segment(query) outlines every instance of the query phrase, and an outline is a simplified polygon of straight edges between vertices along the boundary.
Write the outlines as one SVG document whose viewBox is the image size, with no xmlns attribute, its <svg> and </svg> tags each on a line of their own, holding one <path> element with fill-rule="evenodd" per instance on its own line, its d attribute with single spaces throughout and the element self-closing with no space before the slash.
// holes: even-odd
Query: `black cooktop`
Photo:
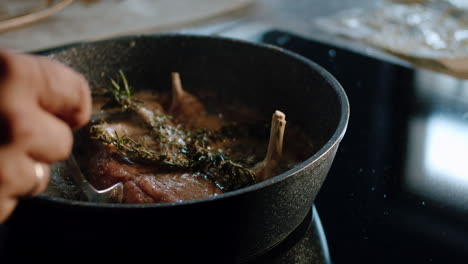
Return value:
<svg viewBox="0 0 468 264">
<path fill-rule="evenodd" d="M 298 227 L 284 240 L 278 245 L 267 252 L 252 260 L 243 263 L 247 264 L 332 264 L 330 257 L 326 238 L 319 215 L 314 205 L 309 213 Z"/>
<path fill-rule="evenodd" d="M 262 42 L 276 45 L 293 51 L 311 59 L 329 71 L 342 84 L 349 98 L 351 110 L 349 126 L 330 172 L 316 201 L 328 239 L 332 262 L 337 263 L 452 263 L 468 261 L 468 82 L 438 73 L 402 66 L 322 43 L 315 42 L 286 32 L 271 31 L 262 35 Z"/>
</svg>

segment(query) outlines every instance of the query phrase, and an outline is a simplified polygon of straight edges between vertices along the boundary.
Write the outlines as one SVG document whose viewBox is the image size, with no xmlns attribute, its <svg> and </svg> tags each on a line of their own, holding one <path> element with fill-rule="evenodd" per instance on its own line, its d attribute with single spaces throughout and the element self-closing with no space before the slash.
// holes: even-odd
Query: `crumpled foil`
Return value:
<svg viewBox="0 0 468 264">
<path fill-rule="evenodd" d="M 468 58 L 468 10 L 466 5 L 459 5 L 460 1 L 436 0 L 396 0 L 392 1 L 380 1 L 371 7 L 346 10 L 332 16 L 319 18 L 314 22 L 325 31 L 359 40 L 391 52 L 408 56 L 420 58 L 439 59 Z"/>
</svg>

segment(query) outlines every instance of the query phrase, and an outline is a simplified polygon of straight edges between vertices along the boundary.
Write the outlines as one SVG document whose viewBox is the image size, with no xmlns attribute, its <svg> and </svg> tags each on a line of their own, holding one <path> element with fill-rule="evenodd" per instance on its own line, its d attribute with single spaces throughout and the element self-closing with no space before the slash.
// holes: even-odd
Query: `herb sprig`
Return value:
<svg viewBox="0 0 468 264">
<path fill-rule="evenodd" d="M 144 107 L 144 104 L 133 97 L 133 91 L 122 71 L 119 71 L 120 80 L 111 79 L 111 85 L 105 93 L 109 99 L 103 108 L 120 107 L 121 111 L 129 111 L 133 112 L 142 118 L 148 130 L 148 134 L 157 142 L 164 144 L 164 149 L 170 150 L 174 153 L 162 153 L 151 149 L 143 143 L 138 142 L 126 135 L 109 134 L 102 128 L 107 124 L 103 123 L 91 127 L 91 134 L 93 139 L 99 140 L 106 144 L 114 146 L 117 152 L 124 157 L 136 162 L 172 169 L 202 172 L 223 191 L 229 191 L 241 188 L 255 183 L 255 176 L 253 171 L 230 159 L 220 152 L 209 149 L 210 142 L 220 140 L 225 136 L 225 131 L 213 131 L 202 129 L 191 131 L 187 129 L 182 125 L 173 125 L 171 116 L 155 113 Z M 177 134 L 185 144 L 171 140 L 170 135 Z"/>
</svg>

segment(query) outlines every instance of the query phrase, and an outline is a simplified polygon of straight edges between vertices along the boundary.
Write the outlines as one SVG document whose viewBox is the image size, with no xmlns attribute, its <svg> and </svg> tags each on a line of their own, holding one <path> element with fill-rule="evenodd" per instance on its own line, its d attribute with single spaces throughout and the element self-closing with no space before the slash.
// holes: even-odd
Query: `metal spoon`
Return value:
<svg viewBox="0 0 468 264">
<path fill-rule="evenodd" d="M 81 189 L 87 198 L 89 202 L 106 203 L 121 203 L 123 198 L 123 183 L 118 183 L 106 189 L 102 190 L 98 190 L 93 187 L 86 179 L 82 173 L 77 163 L 73 154 L 65 161 L 65 164 L 69 169 L 72 178 L 75 182 L 77 186 Z"/>
</svg>

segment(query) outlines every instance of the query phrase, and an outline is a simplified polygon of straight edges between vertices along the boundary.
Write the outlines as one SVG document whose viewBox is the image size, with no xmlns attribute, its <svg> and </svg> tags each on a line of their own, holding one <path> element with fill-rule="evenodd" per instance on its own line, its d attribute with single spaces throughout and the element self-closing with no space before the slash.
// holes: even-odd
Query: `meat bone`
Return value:
<svg viewBox="0 0 468 264">
<path fill-rule="evenodd" d="M 257 181 L 263 181 L 277 175 L 279 168 L 280 162 L 282 155 L 284 133 L 286 124 L 285 114 L 278 110 L 273 113 L 271 127 L 270 136 L 267 153 L 265 159 L 259 163 L 254 166 L 253 170 L 256 174 Z"/>
</svg>

